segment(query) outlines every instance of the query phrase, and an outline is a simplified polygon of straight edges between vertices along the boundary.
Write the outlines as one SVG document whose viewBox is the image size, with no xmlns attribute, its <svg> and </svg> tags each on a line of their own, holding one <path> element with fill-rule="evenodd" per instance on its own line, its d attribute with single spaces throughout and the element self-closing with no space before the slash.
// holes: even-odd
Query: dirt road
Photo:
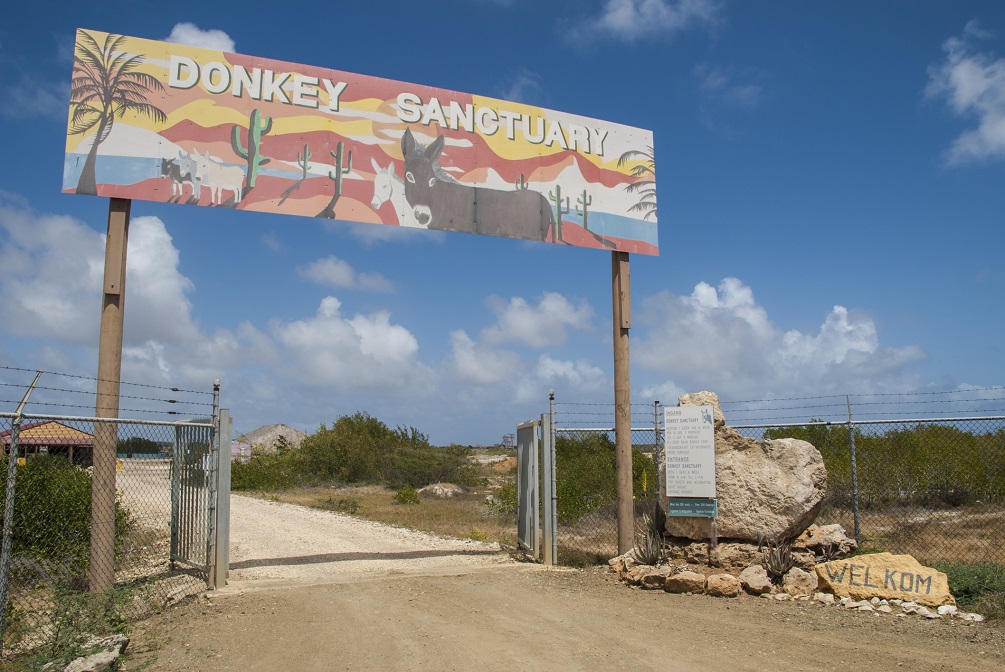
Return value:
<svg viewBox="0 0 1005 672">
<path fill-rule="evenodd" d="M 760 598 L 721 599 L 628 589 L 604 571 L 550 570 L 513 561 L 484 544 L 442 539 L 298 507 L 235 497 L 232 506 L 232 575 L 226 589 L 146 620 L 134 634 L 130 658 L 124 668 L 157 671 L 208 670 L 651 670 L 887 670 L 899 667 L 957 671 L 1005 670 L 1005 626 L 882 616 L 805 603 L 779 603 Z"/>
</svg>

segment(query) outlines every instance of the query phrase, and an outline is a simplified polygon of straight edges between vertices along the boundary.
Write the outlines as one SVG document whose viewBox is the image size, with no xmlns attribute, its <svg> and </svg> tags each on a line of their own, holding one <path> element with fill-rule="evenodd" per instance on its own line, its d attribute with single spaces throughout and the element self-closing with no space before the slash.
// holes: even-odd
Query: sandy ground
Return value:
<svg viewBox="0 0 1005 672">
<path fill-rule="evenodd" d="M 177 671 L 186 670 L 633 670 L 886 670 L 906 668 L 968 672 L 1005 669 L 1005 625 L 883 616 L 806 603 L 779 603 L 761 598 L 722 599 L 629 589 L 604 570 L 549 569 L 514 561 L 488 544 L 439 538 L 300 507 L 236 496 L 232 500 L 231 576 L 226 588 L 164 612 L 141 623 L 134 634 L 125 670 Z"/>
</svg>

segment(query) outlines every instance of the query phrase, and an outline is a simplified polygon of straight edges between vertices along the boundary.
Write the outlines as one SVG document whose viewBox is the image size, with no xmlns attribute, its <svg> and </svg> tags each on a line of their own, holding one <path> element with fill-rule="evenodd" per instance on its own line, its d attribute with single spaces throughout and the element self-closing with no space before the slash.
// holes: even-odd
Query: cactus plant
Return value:
<svg viewBox="0 0 1005 672">
<path fill-rule="evenodd" d="M 562 226 L 562 215 L 570 213 L 570 205 L 568 196 L 565 197 L 564 206 L 562 202 L 561 189 L 560 185 L 556 185 L 554 193 L 549 191 L 548 198 L 555 203 L 555 209 L 556 213 L 555 220 L 555 232 L 553 242 L 562 242 L 562 236 L 561 232 Z"/>
<path fill-rule="evenodd" d="M 298 153 L 298 164 L 302 169 L 303 173 L 302 180 L 306 180 L 310 166 L 309 161 L 312 155 L 307 144 L 305 143 L 303 153 Z"/>
<path fill-rule="evenodd" d="M 589 231 L 588 222 L 588 208 L 592 203 L 592 196 L 588 195 L 586 190 L 584 189 L 581 196 L 577 198 L 576 214 L 581 216 L 583 221 L 583 226 L 586 231 Z M 580 205 L 582 205 L 582 210 L 580 209 Z"/>
<path fill-rule="evenodd" d="M 514 183 L 517 190 L 526 190 L 529 188 L 529 184 L 525 180 L 524 175 L 525 174 L 521 173 L 518 181 Z"/>
<path fill-rule="evenodd" d="M 240 136 L 242 128 L 236 125 L 232 127 L 231 141 L 232 147 L 235 153 L 246 160 L 248 168 L 246 180 L 247 186 L 246 191 L 251 190 L 255 185 L 260 166 L 268 163 L 271 159 L 261 154 L 261 137 L 269 133 L 272 128 L 272 118 L 267 116 L 262 120 L 259 110 L 255 108 L 249 116 L 248 135 L 248 145 L 246 150 L 242 144 Z"/>
<path fill-rule="evenodd" d="M 332 198 L 326 208 L 316 215 L 316 217 L 331 219 L 335 219 L 334 207 L 341 195 L 342 189 L 342 176 L 352 171 L 352 150 L 348 152 L 347 166 L 343 168 L 342 165 L 343 161 L 344 143 L 338 141 L 336 151 L 329 152 L 335 160 L 334 172 L 329 171 L 328 176 L 334 183 L 334 193 Z"/>
</svg>

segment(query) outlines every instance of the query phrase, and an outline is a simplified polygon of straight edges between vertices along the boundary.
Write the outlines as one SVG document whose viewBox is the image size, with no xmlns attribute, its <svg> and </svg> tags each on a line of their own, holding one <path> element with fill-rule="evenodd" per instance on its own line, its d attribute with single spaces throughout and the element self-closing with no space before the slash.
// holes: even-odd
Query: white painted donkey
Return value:
<svg viewBox="0 0 1005 672">
<path fill-rule="evenodd" d="M 223 190 L 233 191 L 235 204 L 241 202 L 244 171 L 240 166 L 230 166 L 219 163 L 210 157 L 208 149 L 204 155 L 195 154 L 196 161 L 198 166 L 198 177 L 211 191 L 211 204 L 222 204 L 224 200 Z"/>
<path fill-rule="evenodd" d="M 384 203 L 390 200 L 397 215 L 400 226 L 418 228 L 428 228 L 428 225 L 421 224 L 415 219 L 414 209 L 406 202 L 404 183 L 402 178 L 396 174 L 393 161 L 385 168 L 381 168 L 375 159 L 371 158 L 371 164 L 375 172 L 374 185 L 374 195 L 371 202 L 371 207 L 377 211 Z"/>
</svg>

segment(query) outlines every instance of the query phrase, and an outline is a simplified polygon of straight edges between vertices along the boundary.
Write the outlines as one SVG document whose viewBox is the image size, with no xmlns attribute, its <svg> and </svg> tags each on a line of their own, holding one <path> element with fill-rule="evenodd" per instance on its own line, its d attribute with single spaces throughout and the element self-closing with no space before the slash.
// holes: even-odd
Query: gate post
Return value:
<svg viewBox="0 0 1005 672">
<path fill-rule="evenodd" d="M 541 431 L 543 447 L 542 452 L 542 476 L 543 530 L 543 563 L 547 565 L 554 565 L 557 561 L 557 505 L 556 482 L 555 447 L 555 431 L 553 423 L 554 393 L 550 394 L 551 406 L 551 412 L 541 416 Z"/>
<path fill-rule="evenodd" d="M 219 464 L 217 472 L 218 484 L 217 491 L 216 554 L 214 575 L 211 579 L 210 589 L 216 589 L 226 585 L 229 569 L 229 536 L 230 514 L 231 472 L 231 451 L 232 419 L 228 409 L 220 409 L 217 432 L 220 447 L 219 454 Z"/>
</svg>

